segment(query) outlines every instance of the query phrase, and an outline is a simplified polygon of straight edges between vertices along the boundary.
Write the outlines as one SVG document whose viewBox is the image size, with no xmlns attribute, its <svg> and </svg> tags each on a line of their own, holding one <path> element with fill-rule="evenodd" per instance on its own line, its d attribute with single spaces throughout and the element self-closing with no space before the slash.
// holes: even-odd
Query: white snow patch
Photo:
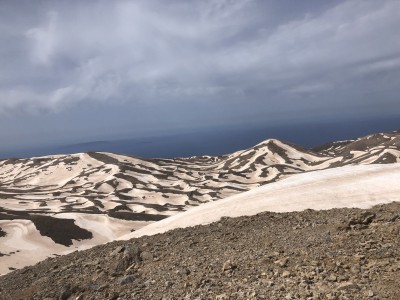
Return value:
<svg viewBox="0 0 400 300">
<path fill-rule="evenodd" d="M 400 164 L 392 164 L 388 165 L 371 165 L 349 166 L 294 175 L 284 180 L 267 185 L 214 202 L 207 203 L 158 222 L 149 225 L 137 231 L 122 237 L 124 240 L 145 235 L 151 235 L 168 231 L 173 229 L 211 223 L 217 221 L 223 216 L 236 217 L 247 215 L 254 215 L 265 211 L 280 212 L 300 211 L 307 209 L 323 210 L 327 209 L 349 207 L 368 208 L 378 204 L 400 201 Z"/>
</svg>

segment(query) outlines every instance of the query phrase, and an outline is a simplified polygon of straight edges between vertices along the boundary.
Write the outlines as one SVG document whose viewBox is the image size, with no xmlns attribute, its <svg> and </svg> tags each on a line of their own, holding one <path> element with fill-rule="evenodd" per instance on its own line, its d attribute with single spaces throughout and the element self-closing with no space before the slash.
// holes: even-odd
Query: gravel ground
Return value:
<svg viewBox="0 0 400 300">
<path fill-rule="evenodd" d="M 400 299 L 400 203 L 393 203 L 374 207 L 370 210 L 348 209 L 337 209 L 325 211 L 308 211 L 290 213 L 264 213 L 256 216 L 224 219 L 219 222 L 208 225 L 175 230 L 162 234 L 125 241 L 114 242 L 87 250 L 60 257 L 50 258 L 34 266 L 15 271 L 0 278 L 0 299 L 165 299 L 388 299 Z"/>
</svg>

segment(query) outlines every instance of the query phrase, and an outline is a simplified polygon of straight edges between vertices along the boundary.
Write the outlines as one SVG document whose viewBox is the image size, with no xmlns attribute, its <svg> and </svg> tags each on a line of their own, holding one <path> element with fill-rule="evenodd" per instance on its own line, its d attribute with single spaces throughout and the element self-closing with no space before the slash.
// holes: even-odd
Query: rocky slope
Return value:
<svg viewBox="0 0 400 300">
<path fill-rule="evenodd" d="M 46 259 L 33 267 L 26 267 L 1 277 L 0 299 L 196 299 L 400 299 L 400 271 L 400 203 L 392 203 L 365 210 L 347 208 L 321 211 L 306 210 L 302 212 L 282 213 L 265 213 L 255 216 L 223 219 L 219 222 L 208 225 L 170 231 L 166 233 L 125 241 L 114 242 L 64 256 Z"/>
<path fill-rule="evenodd" d="M 8 272 L 9 268 L 20 267 L 42 259 L 53 254 L 62 254 L 114 240 L 151 222 L 157 221 L 203 203 L 224 198 L 300 173 L 347 165 L 360 164 L 394 163 L 400 161 L 400 132 L 394 132 L 385 134 L 377 134 L 350 141 L 334 143 L 310 150 L 276 140 L 267 140 L 249 149 L 218 157 L 207 156 L 171 159 L 146 159 L 109 153 L 86 153 L 43 157 L 27 159 L 12 159 L 0 161 L 0 274 Z"/>
</svg>

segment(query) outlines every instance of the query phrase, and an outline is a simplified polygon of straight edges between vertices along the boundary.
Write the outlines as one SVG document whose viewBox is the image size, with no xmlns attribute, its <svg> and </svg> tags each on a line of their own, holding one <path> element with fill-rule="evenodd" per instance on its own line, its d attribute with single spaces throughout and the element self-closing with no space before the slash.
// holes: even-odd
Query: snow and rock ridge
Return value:
<svg viewBox="0 0 400 300">
<path fill-rule="evenodd" d="M 56 155 L 26 159 L 12 159 L 0 161 L 0 229 L 7 234 L 0 238 L 0 274 L 8 272 L 12 268 L 31 264 L 48 256 L 63 254 L 120 238 L 150 223 L 161 220 L 205 203 L 225 198 L 302 173 L 350 165 L 371 164 L 383 164 L 400 162 L 400 153 L 399 132 L 377 134 L 342 143 L 335 143 L 316 149 L 307 149 L 274 139 L 264 141 L 251 148 L 216 157 L 208 156 L 168 159 L 146 159 L 119 154 L 94 152 L 65 155 Z"/>
<path fill-rule="evenodd" d="M 368 165 L 348 166 L 299 174 L 280 181 L 273 183 L 214 202 L 207 203 L 158 222 L 152 224 L 120 238 L 124 240 L 135 238 L 145 235 L 152 235 L 178 228 L 182 228 L 208 224 L 218 221 L 224 217 L 235 217 L 255 215 L 266 211 L 275 212 L 285 212 L 300 211 L 308 209 L 325 210 L 336 208 L 359 208 L 366 209 L 376 205 L 400 201 L 400 163 L 383 165 Z"/>
</svg>

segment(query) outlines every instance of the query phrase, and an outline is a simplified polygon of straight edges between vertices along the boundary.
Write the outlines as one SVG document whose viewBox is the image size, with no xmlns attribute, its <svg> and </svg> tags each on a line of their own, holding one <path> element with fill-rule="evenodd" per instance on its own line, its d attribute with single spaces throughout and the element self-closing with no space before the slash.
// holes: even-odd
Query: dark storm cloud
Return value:
<svg viewBox="0 0 400 300">
<path fill-rule="evenodd" d="M 179 101 L 199 101 L 217 110 L 230 103 L 231 116 L 264 118 L 266 114 L 300 118 L 298 110 L 324 116 L 329 108 L 336 106 L 339 111 L 345 106 L 364 107 L 365 114 L 372 114 L 375 109 L 392 111 L 394 107 L 400 108 L 399 102 L 394 96 L 398 94 L 400 62 L 400 40 L 397 35 L 400 24 L 400 2 L 367 0 L 341 1 L 252 1 L 215 0 L 211 1 L 167 1 L 127 1 L 2 1 L 0 5 L 0 113 L 11 115 L 23 112 L 58 112 L 89 102 L 147 105 L 178 105 Z M 254 102 L 254 112 L 247 106 Z"/>
</svg>

